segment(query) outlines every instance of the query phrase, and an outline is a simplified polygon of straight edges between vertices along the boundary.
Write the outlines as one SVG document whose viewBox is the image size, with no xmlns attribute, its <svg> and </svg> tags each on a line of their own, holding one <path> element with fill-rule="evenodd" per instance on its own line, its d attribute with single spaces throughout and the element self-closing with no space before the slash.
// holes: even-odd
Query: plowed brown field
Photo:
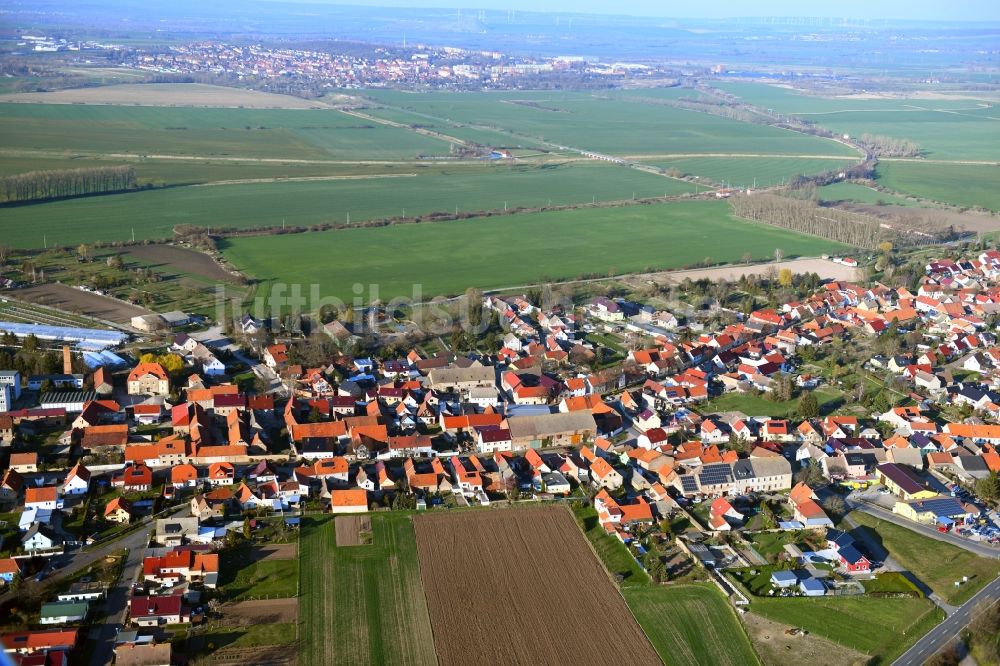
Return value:
<svg viewBox="0 0 1000 666">
<path fill-rule="evenodd" d="M 433 631 L 439 665 L 496 663 L 533 665 L 662 664 L 653 648 L 568 511 L 563 507 L 548 506 L 525 509 L 423 514 L 414 519 L 420 569 Z"/>
</svg>

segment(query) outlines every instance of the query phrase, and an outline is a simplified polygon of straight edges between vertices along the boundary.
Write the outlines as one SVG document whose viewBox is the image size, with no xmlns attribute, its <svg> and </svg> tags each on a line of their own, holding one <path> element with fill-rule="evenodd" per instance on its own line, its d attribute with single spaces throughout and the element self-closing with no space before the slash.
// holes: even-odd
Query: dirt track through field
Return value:
<svg viewBox="0 0 1000 666">
<path fill-rule="evenodd" d="M 421 576 L 431 619 L 435 648 L 440 666 L 464 664 L 582 665 L 595 664 L 660 665 L 660 660 L 601 563 L 597 559 L 570 513 L 563 507 L 547 506 L 457 513 L 437 512 L 417 516 L 414 520 Z"/>
</svg>

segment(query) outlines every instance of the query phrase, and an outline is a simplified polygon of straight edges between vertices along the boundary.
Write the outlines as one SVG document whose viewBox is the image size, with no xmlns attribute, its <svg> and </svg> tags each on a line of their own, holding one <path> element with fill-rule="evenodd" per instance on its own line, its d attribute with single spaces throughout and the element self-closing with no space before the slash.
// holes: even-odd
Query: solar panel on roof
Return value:
<svg viewBox="0 0 1000 666">
<path fill-rule="evenodd" d="M 960 502 L 953 498 L 933 498 L 929 499 L 921 500 L 917 506 L 921 511 L 929 511 L 933 513 L 937 516 L 944 516 L 957 515 L 965 513 Z"/>
<path fill-rule="evenodd" d="M 698 491 L 698 487 L 696 482 L 694 478 L 689 476 L 680 477 L 683 489 L 685 493 L 693 493 Z"/>
<path fill-rule="evenodd" d="M 714 485 L 732 482 L 732 470 L 728 464 L 713 464 L 704 466 L 698 476 L 702 485 Z"/>
</svg>

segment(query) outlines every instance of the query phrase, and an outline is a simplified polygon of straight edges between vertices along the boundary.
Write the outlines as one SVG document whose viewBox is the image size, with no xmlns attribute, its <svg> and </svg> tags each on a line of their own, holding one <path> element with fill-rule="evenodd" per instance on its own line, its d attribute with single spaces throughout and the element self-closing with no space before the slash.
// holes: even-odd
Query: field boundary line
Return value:
<svg viewBox="0 0 1000 666">
<path fill-rule="evenodd" d="M 345 175 L 315 176 L 283 177 L 210 181 L 188 185 L 187 187 L 204 187 L 249 184 L 264 184 L 296 182 L 341 181 L 378 179 L 404 178 L 417 177 L 418 173 L 400 173 L 398 174 L 367 174 Z"/>
<path fill-rule="evenodd" d="M 616 591 L 634 621 L 654 653 L 663 661 L 651 639 L 636 616 L 622 590 L 622 586 L 617 582 L 604 561 L 600 556 L 591 540 L 584 531 L 584 527 L 573 512 L 568 502 L 564 502 L 559 504 L 568 515 L 576 527 L 580 536 L 583 540 L 600 567 L 606 574 L 612 586 Z M 644 566 L 629 552 L 629 556 L 635 560 L 647 578 L 648 587 L 655 585 Z"/>
</svg>

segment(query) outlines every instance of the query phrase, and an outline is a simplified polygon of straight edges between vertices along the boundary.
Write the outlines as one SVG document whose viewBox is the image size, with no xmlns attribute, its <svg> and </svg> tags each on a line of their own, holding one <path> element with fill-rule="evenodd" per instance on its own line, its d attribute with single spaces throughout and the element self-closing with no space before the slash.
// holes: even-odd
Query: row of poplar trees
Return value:
<svg viewBox="0 0 1000 666">
<path fill-rule="evenodd" d="M 116 166 L 112 167 L 97 167 L 51 171 L 34 171 L 0 178 L 0 202 L 9 203 L 35 201 L 100 193 L 123 191 L 135 188 L 137 183 L 135 169 L 130 166 Z"/>
</svg>

